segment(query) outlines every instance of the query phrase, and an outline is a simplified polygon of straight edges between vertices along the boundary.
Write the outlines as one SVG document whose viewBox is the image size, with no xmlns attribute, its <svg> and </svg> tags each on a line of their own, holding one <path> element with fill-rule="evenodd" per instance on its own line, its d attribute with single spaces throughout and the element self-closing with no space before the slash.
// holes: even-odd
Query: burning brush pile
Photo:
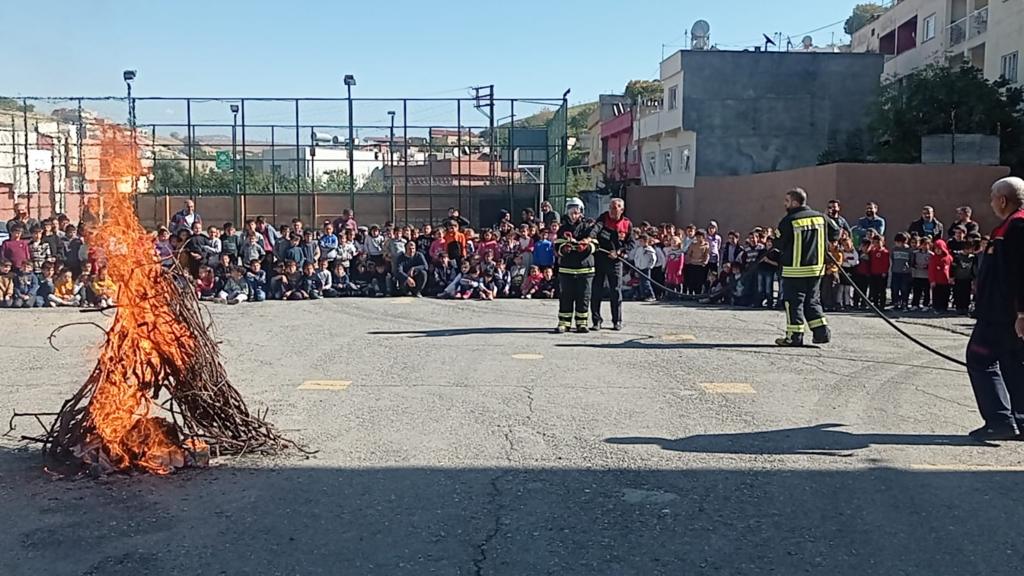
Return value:
<svg viewBox="0 0 1024 576">
<path fill-rule="evenodd" d="M 276 451 L 293 445 L 258 414 L 251 414 L 240 394 L 229 382 L 195 292 L 188 279 L 176 270 L 163 268 L 155 258 L 153 237 L 140 226 L 133 204 L 133 182 L 142 173 L 128 134 L 112 128 L 104 136 L 101 159 L 100 223 L 89 238 L 90 245 L 101 248 L 108 265 L 108 274 L 118 287 L 116 311 L 97 362 L 87 381 L 63 406 L 43 435 L 24 439 L 42 443 L 45 454 L 57 463 L 96 475 L 119 471 L 141 470 L 164 475 L 184 466 L 204 466 L 212 453 L 218 455 Z"/>
</svg>

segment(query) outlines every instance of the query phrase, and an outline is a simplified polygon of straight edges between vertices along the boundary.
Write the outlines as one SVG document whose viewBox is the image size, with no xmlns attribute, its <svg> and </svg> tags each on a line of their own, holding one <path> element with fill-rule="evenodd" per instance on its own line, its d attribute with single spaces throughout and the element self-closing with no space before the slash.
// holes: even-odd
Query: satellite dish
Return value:
<svg viewBox="0 0 1024 576">
<path fill-rule="evenodd" d="M 813 38 L 809 35 L 803 37 L 801 44 L 804 50 L 808 50 L 814 47 Z"/>
<path fill-rule="evenodd" d="M 709 46 L 710 24 L 704 20 L 699 20 L 694 23 L 691 29 L 691 48 L 694 50 L 707 50 Z"/>
</svg>

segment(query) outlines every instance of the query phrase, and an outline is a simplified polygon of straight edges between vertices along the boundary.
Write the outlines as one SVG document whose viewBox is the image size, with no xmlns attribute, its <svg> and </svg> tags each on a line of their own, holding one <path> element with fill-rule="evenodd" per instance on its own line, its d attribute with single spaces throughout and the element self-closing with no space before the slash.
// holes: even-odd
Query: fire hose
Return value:
<svg viewBox="0 0 1024 576">
<path fill-rule="evenodd" d="M 902 328 L 875 306 L 867 296 L 832 256 L 828 254 L 829 259 L 836 264 L 839 272 L 869 307 L 872 312 L 902 336 L 923 349 L 941 358 L 965 368 L 967 367 L 966 362 L 959 360 L 936 349 L 910 334 Z M 693 295 L 687 295 L 672 289 L 654 280 L 651 276 L 635 266 L 626 259 L 617 255 L 616 259 L 641 276 L 656 286 L 667 292 L 685 299 L 694 299 Z M 611 255 L 612 252 L 598 247 L 597 251 Z"/>
</svg>

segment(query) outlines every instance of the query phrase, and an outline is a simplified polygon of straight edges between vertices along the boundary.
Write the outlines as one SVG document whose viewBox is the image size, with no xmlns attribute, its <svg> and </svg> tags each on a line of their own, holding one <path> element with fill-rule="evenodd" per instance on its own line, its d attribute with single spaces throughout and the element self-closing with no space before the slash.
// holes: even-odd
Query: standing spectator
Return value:
<svg viewBox="0 0 1024 576">
<path fill-rule="evenodd" d="M 13 306 L 15 294 L 15 278 L 11 271 L 12 265 L 9 260 L 4 259 L 0 261 L 0 308 L 8 308 Z"/>
<path fill-rule="evenodd" d="M 840 270 L 843 260 L 843 252 L 837 243 L 830 243 L 827 249 L 829 257 L 826 260 L 824 274 L 822 281 L 822 302 L 823 308 L 827 311 L 834 311 L 838 309 L 841 301 L 841 290 Z"/>
<path fill-rule="evenodd" d="M 340 233 L 344 230 L 350 230 L 354 233 L 358 231 L 358 223 L 355 218 L 354 211 L 347 208 L 342 210 L 341 216 L 333 222 L 334 229 Z"/>
<path fill-rule="evenodd" d="M 8 230 L 10 237 L 0 245 L 0 258 L 11 262 L 14 270 L 19 271 L 21 270 L 25 261 L 29 261 L 31 264 L 32 257 L 28 241 L 22 238 L 25 227 L 19 222 L 12 225 Z"/>
<path fill-rule="evenodd" d="M 266 255 L 263 245 L 262 238 L 258 233 L 249 233 L 244 243 L 240 247 L 238 252 L 241 262 L 250 263 L 254 260 L 258 260 L 262 261 Z"/>
<path fill-rule="evenodd" d="M 448 214 L 447 219 L 456 221 L 460 229 L 465 229 L 469 228 L 471 224 L 469 220 L 461 216 L 460 209 L 451 206 L 448 210 Z"/>
<path fill-rule="evenodd" d="M 174 251 L 171 245 L 169 230 L 162 226 L 158 229 L 154 245 L 156 256 L 162 266 L 166 268 L 173 266 L 174 260 Z"/>
<path fill-rule="evenodd" d="M 87 250 L 84 240 L 78 232 L 78 228 L 70 224 L 65 227 L 64 243 L 65 263 L 66 267 L 70 270 L 76 280 L 81 275 L 86 258 Z"/>
<path fill-rule="evenodd" d="M 655 294 L 651 282 L 651 277 L 655 265 L 657 261 L 657 256 L 655 246 L 656 239 L 653 235 L 641 238 L 638 242 L 634 257 L 634 265 L 638 270 L 640 274 L 639 281 L 640 279 L 638 298 L 646 302 L 655 302 Z"/>
<path fill-rule="evenodd" d="M 455 219 L 448 221 L 446 225 L 446 231 L 443 238 L 446 250 L 449 258 L 461 266 L 461 262 L 467 257 L 467 236 L 459 231 L 460 225 Z"/>
<path fill-rule="evenodd" d="M 304 265 L 306 260 L 306 253 L 303 249 L 301 236 L 292 233 L 288 240 L 288 246 L 284 251 L 281 259 L 285 261 L 291 260 L 295 262 L 297 267 Z"/>
<path fill-rule="evenodd" d="M 708 274 L 708 265 L 710 254 L 710 249 L 704 230 L 699 230 L 695 233 L 694 240 L 686 251 L 684 258 L 684 281 L 686 285 L 685 293 L 693 295 L 703 293 Z"/>
<path fill-rule="evenodd" d="M 876 233 L 883 236 L 885 235 L 886 223 L 885 219 L 878 214 L 878 205 L 873 202 L 868 202 L 865 208 L 865 216 L 858 220 L 857 228 L 859 229 L 861 238 L 868 234 L 867 230 L 872 230 Z"/>
<path fill-rule="evenodd" d="M 417 251 L 416 244 L 411 241 L 405 243 L 404 253 L 398 256 L 396 270 L 399 294 L 420 297 L 422 292 L 426 285 L 428 274 L 428 264 L 425 256 Z"/>
<path fill-rule="evenodd" d="M 827 207 L 826 214 L 833 222 L 840 231 L 846 231 L 848 235 L 853 233 L 850 225 L 846 219 L 840 214 L 841 209 L 841 205 L 839 201 L 833 199 L 828 202 Z"/>
<path fill-rule="evenodd" d="M 521 212 L 521 223 L 523 224 L 532 225 L 536 224 L 535 214 L 532 208 L 524 208 Z"/>
<path fill-rule="evenodd" d="M 34 271 L 38 274 L 41 273 L 43 265 L 48 262 L 51 263 L 55 260 L 50 250 L 50 245 L 43 241 L 43 231 L 41 227 L 37 226 L 31 230 L 31 239 L 29 242 L 29 249 Z"/>
<path fill-rule="evenodd" d="M 872 238 L 869 250 L 870 262 L 869 272 L 870 272 L 869 295 L 871 303 L 879 310 L 884 310 L 886 303 L 886 293 L 891 265 L 890 252 L 886 247 L 884 237 L 875 234 Z"/>
<path fill-rule="evenodd" d="M 895 235 L 895 245 L 890 254 L 891 260 L 890 276 L 891 280 L 891 297 L 894 308 L 898 310 L 905 310 L 908 304 L 910 287 L 912 282 L 913 252 L 907 242 L 908 238 L 906 234 L 901 232 Z"/>
<path fill-rule="evenodd" d="M 775 280 L 781 268 L 781 264 L 782 254 L 780 249 L 774 247 L 773 240 L 769 237 L 765 242 L 764 254 L 758 259 L 758 271 L 757 273 L 758 299 L 764 298 L 766 308 L 774 308 L 776 303 L 775 294 Z M 780 307 L 782 306 L 782 294 L 780 293 L 778 298 Z"/>
<path fill-rule="evenodd" d="M 546 200 L 541 203 L 541 219 L 544 226 L 549 227 L 560 222 L 561 218 L 558 212 L 554 211 L 550 202 Z"/>
<path fill-rule="evenodd" d="M 374 265 L 383 263 L 385 259 L 385 243 L 386 239 L 381 233 L 379 226 L 374 225 L 369 228 L 368 235 L 365 240 L 364 249 L 369 259 Z"/>
<path fill-rule="evenodd" d="M 681 239 L 677 236 L 671 236 L 669 248 L 666 250 L 665 281 L 667 287 L 676 292 L 680 291 L 683 281 L 683 274 L 684 254 L 682 247 Z"/>
<path fill-rule="evenodd" d="M 865 295 L 870 299 L 869 291 L 871 276 L 871 240 L 864 237 L 861 241 L 858 256 L 859 262 L 854 271 L 853 279 L 856 290 L 853 299 L 853 307 L 857 309 L 862 309 L 866 308 Z"/>
<path fill-rule="evenodd" d="M 195 211 L 195 204 L 193 200 L 189 199 L 185 201 L 183 209 L 175 213 L 171 218 L 169 225 L 170 230 L 172 234 L 176 234 L 182 229 L 187 229 L 194 233 L 196 223 L 201 228 L 203 225 L 202 217 Z"/>
<path fill-rule="evenodd" d="M 35 219 L 29 217 L 29 213 L 24 203 L 18 202 L 13 205 L 14 217 L 7 221 L 7 227 L 8 233 L 16 225 L 20 225 L 25 233 L 31 230 L 34 226 L 39 225 L 39 222 Z"/>
<path fill-rule="evenodd" d="M 433 227 L 429 224 L 425 224 L 421 229 L 420 234 L 416 239 L 417 251 L 427 257 L 429 261 L 433 262 L 433 259 L 430 255 L 430 249 L 434 239 Z"/>
<path fill-rule="evenodd" d="M 854 285 L 853 278 L 860 263 L 860 258 L 858 250 L 854 246 L 853 241 L 850 235 L 842 235 L 839 241 L 839 246 L 843 256 L 842 264 L 841 287 L 839 306 L 841 310 L 851 309 L 854 305 Z"/>
<path fill-rule="evenodd" d="M 222 253 L 228 254 L 233 264 L 237 265 L 239 262 L 239 255 L 242 242 L 244 238 L 240 236 L 233 223 L 226 222 L 220 235 Z M 249 261 L 245 260 L 246 264 Z"/>
<path fill-rule="evenodd" d="M 934 241 L 934 252 L 929 263 L 929 279 L 932 289 L 932 306 L 934 311 L 938 313 L 947 312 L 949 307 L 951 284 L 952 284 L 951 271 L 953 260 L 944 240 L 939 239 Z"/>
<path fill-rule="evenodd" d="M 321 253 L 319 245 L 314 237 L 313 230 L 306 229 L 301 234 L 302 240 L 301 245 L 303 257 L 303 266 L 307 263 L 313 264 L 315 268 L 317 263 L 321 258 Z"/>
<path fill-rule="evenodd" d="M 207 240 L 205 246 L 203 246 L 203 252 L 205 256 L 207 264 L 212 267 L 216 266 L 220 263 L 223 250 L 221 239 L 221 232 L 216 226 L 210 226 L 207 232 Z"/>
<path fill-rule="evenodd" d="M 66 254 L 63 249 L 63 244 L 60 237 L 55 229 L 55 223 L 53 219 L 48 219 L 43 221 L 43 229 L 42 240 L 49 245 L 49 247 L 52 259 L 58 266 L 62 266 L 66 260 Z"/>
<path fill-rule="evenodd" d="M 743 249 L 739 242 L 739 234 L 735 231 L 728 231 L 726 241 L 721 248 L 720 255 L 720 262 L 725 263 L 729 263 L 733 265 L 733 269 L 741 269 L 743 264 Z"/>
<path fill-rule="evenodd" d="M 360 251 L 360 249 L 355 240 L 355 233 L 350 230 L 345 230 L 339 244 L 338 257 L 337 261 L 342 264 L 348 274 L 351 267 L 351 263 Z"/>
<path fill-rule="evenodd" d="M 948 236 L 953 237 L 953 228 L 958 225 L 964 228 L 966 237 L 975 234 L 980 234 L 980 228 L 977 222 L 972 220 L 972 208 L 968 206 L 962 206 L 957 209 L 957 220 L 951 228 Z"/>
<path fill-rule="evenodd" d="M 533 253 L 532 264 L 538 266 L 541 270 L 554 266 L 555 261 L 554 238 L 554 234 L 550 233 L 542 234 L 540 239 L 534 242 L 532 255 Z"/>
<path fill-rule="evenodd" d="M 707 265 L 707 271 L 717 273 L 719 270 L 720 252 L 722 247 L 722 238 L 718 232 L 718 223 L 711 219 L 705 236 L 709 250 Z"/>
<path fill-rule="evenodd" d="M 975 255 L 972 246 L 964 246 L 960 249 L 952 252 L 953 260 L 952 274 L 953 278 L 953 307 L 960 315 L 965 315 L 969 312 L 974 275 Z"/>
<path fill-rule="evenodd" d="M 927 239 L 922 239 L 912 236 L 910 246 L 913 254 L 911 275 L 912 279 L 911 290 L 912 294 L 911 309 L 920 311 L 928 308 L 931 303 L 931 297 L 929 279 L 929 267 L 932 255 L 931 242 Z"/>
<path fill-rule="evenodd" d="M 338 254 L 340 243 L 338 236 L 335 233 L 333 224 L 329 221 L 325 221 L 322 232 L 318 240 L 320 251 L 320 258 L 327 260 L 329 264 L 338 258 Z"/>
<path fill-rule="evenodd" d="M 910 224 L 908 231 L 912 234 L 916 234 L 922 237 L 927 236 L 935 240 L 943 238 L 943 224 L 934 217 L 934 207 L 925 205 L 922 209 L 921 216 L 922 217 Z"/>
</svg>

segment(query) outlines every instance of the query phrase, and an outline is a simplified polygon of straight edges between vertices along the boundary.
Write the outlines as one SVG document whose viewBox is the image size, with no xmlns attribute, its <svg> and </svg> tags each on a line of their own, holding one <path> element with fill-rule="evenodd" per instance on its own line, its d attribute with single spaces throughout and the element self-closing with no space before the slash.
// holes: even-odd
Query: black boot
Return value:
<svg viewBox="0 0 1024 576">
<path fill-rule="evenodd" d="M 802 347 L 804 343 L 802 334 L 788 334 L 786 337 L 777 339 L 775 342 L 777 346 L 784 347 Z"/>
<path fill-rule="evenodd" d="M 812 341 L 815 344 L 828 344 L 831 340 L 831 332 L 829 326 L 824 326 L 817 328 L 812 331 L 813 336 Z"/>
</svg>

